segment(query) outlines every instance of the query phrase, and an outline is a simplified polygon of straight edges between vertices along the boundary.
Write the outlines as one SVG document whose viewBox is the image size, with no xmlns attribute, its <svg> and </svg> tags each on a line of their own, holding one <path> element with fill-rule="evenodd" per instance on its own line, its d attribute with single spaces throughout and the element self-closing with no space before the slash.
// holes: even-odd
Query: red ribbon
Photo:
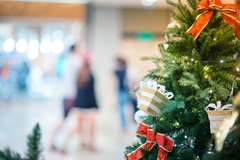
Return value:
<svg viewBox="0 0 240 160">
<path fill-rule="evenodd" d="M 238 10 L 236 5 L 232 4 L 224 4 L 219 0 L 201 0 L 201 1 L 197 3 L 197 11 L 201 11 L 203 12 L 196 17 L 196 21 L 193 24 L 187 31 L 187 33 L 192 34 L 195 40 L 197 38 L 202 31 L 206 26 L 210 20 L 213 13 L 213 10 L 218 10 L 220 13 L 224 21 L 230 25 L 233 25 L 235 28 L 235 32 L 237 36 L 240 36 L 240 22 L 237 18 L 239 14 L 239 10 Z"/>
<path fill-rule="evenodd" d="M 126 155 L 126 159 L 129 160 L 138 160 L 143 156 L 141 150 L 145 150 L 150 151 L 154 146 L 156 143 L 158 146 L 158 160 L 166 160 L 167 156 L 167 153 L 172 151 L 174 143 L 174 140 L 164 134 L 158 133 L 155 134 L 154 130 L 152 128 L 145 124 L 141 123 L 137 131 L 137 134 L 141 136 L 146 137 L 146 142 L 139 147 L 134 151 Z"/>
</svg>

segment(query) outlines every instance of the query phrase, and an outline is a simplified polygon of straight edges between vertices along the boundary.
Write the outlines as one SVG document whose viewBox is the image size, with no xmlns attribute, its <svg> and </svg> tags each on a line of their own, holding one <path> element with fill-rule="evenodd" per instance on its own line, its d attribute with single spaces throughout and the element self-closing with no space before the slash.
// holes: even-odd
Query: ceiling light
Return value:
<svg viewBox="0 0 240 160">
<path fill-rule="evenodd" d="M 145 6 L 153 6 L 153 4 L 158 0 L 141 0 L 142 5 Z"/>
</svg>

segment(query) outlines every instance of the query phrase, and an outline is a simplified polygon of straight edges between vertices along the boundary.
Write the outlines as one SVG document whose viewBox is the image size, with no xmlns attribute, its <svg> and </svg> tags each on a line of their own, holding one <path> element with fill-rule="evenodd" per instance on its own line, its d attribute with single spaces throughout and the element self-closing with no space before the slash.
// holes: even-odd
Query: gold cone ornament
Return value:
<svg viewBox="0 0 240 160">
<path fill-rule="evenodd" d="M 172 92 L 168 92 L 165 88 L 165 86 L 159 84 L 158 85 L 156 81 L 150 79 L 146 79 L 146 80 L 140 82 L 140 89 L 137 95 L 138 99 L 138 108 L 147 113 L 151 115 L 156 116 L 162 109 L 164 105 L 164 104 L 168 103 L 168 101 L 174 97 L 174 96 Z"/>
<path fill-rule="evenodd" d="M 207 112 L 210 123 L 211 134 L 212 133 L 216 133 L 218 130 L 220 126 L 224 120 L 226 118 L 231 116 L 233 108 L 233 105 L 231 104 L 227 104 L 222 106 L 222 105 L 221 101 L 217 101 L 217 103 L 216 104 L 212 103 L 209 104 L 205 109 Z"/>
<path fill-rule="evenodd" d="M 216 149 L 217 151 L 221 151 L 223 147 L 225 140 L 227 137 L 229 133 L 233 128 L 233 126 L 239 116 L 239 111 L 236 109 L 235 108 L 231 116 L 230 117 L 225 119 L 219 129 L 216 133 L 215 135 L 216 143 Z M 233 102 L 234 106 L 239 107 L 240 105 L 240 92 L 238 92 L 236 96 L 234 98 Z"/>
</svg>

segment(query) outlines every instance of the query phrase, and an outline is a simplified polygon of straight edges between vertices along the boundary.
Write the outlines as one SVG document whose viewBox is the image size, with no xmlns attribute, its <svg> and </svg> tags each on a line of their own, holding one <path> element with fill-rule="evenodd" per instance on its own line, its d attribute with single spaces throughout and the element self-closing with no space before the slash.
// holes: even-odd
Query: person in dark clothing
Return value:
<svg viewBox="0 0 240 160">
<path fill-rule="evenodd" d="M 82 64 L 82 60 L 80 48 L 76 45 L 75 44 L 70 47 L 70 50 L 65 59 L 65 63 L 63 67 L 63 86 L 64 90 L 63 101 L 63 110 L 64 118 L 66 118 L 72 107 L 73 107 L 76 96 L 76 85 L 77 73 Z"/>
<path fill-rule="evenodd" d="M 30 68 L 27 62 L 25 61 L 21 63 L 18 69 L 18 73 L 17 80 L 18 88 L 20 92 L 27 92 L 28 88 L 28 85 L 27 80 L 30 72 Z"/>
<path fill-rule="evenodd" d="M 87 71 L 86 71 L 82 70 L 82 72 L 87 72 L 85 73 L 81 73 L 80 71 L 79 79 L 78 78 L 78 83 L 77 96 L 75 102 L 75 106 L 76 108 L 85 109 L 98 108 L 98 106 L 96 100 L 94 88 L 94 78 L 91 72 Z M 86 66 L 86 69 L 87 70 L 88 70 L 89 66 L 90 65 L 86 63 L 87 64 L 84 64 L 83 68 L 84 70 Z M 83 77 L 86 76 L 86 79 L 82 80 L 80 77 Z M 89 74 L 87 75 L 80 75 L 82 74 Z M 87 73 L 88 72 L 90 73 Z"/>
<path fill-rule="evenodd" d="M 82 147 L 91 151 L 96 152 L 95 143 L 95 134 L 96 130 L 95 123 L 96 112 L 98 108 L 94 88 L 94 77 L 90 69 L 89 58 L 85 58 L 83 64 L 78 73 L 77 78 L 77 93 L 73 109 L 71 112 L 70 116 L 73 115 L 76 117 L 76 123 L 72 129 L 67 136 L 66 142 L 68 142 L 68 139 L 75 135 L 80 135 L 82 136 L 81 140 L 89 140 L 86 142 L 82 142 Z M 85 124 L 89 126 L 89 130 L 88 134 L 84 135 L 82 133 L 83 129 L 82 131 L 83 124 Z M 84 133 L 87 133 L 85 129 Z M 64 151 L 64 148 L 62 148 L 62 151 Z M 88 136 L 90 137 L 85 137 Z"/>
<path fill-rule="evenodd" d="M 53 132 L 53 134 L 50 145 L 53 150 L 56 150 L 57 148 L 56 144 L 55 143 L 57 135 L 59 135 L 64 127 L 66 120 L 71 109 L 73 108 L 76 96 L 76 81 L 78 72 L 81 67 L 82 63 L 82 59 L 80 49 L 77 45 L 75 45 L 75 44 L 71 46 L 69 52 L 65 58 L 65 63 L 63 67 L 63 83 L 61 84 L 63 88 L 63 101 L 62 99 L 63 105 L 62 104 L 63 110 L 63 117 L 56 126 Z"/>
<path fill-rule="evenodd" d="M 129 100 L 129 92 L 127 78 L 127 67 L 126 62 L 125 60 L 121 58 L 117 58 L 117 67 L 115 71 L 115 75 L 117 80 L 118 86 L 117 92 L 118 96 L 118 107 L 120 119 L 121 125 L 122 130 L 126 130 L 127 128 L 126 116 L 124 110 L 125 107 Z"/>
</svg>

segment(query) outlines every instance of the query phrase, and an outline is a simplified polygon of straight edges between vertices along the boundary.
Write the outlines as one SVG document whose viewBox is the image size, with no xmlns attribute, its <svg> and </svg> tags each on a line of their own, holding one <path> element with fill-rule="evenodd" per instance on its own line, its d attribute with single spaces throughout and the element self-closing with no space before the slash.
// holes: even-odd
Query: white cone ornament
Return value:
<svg viewBox="0 0 240 160">
<path fill-rule="evenodd" d="M 167 29 L 169 28 L 173 28 L 177 26 L 177 23 L 176 22 L 172 22 L 168 24 Z"/>
<path fill-rule="evenodd" d="M 144 119 L 148 114 L 142 111 L 143 110 L 139 110 L 135 113 L 134 117 L 135 121 L 140 124 L 141 123 L 142 123 Z"/>
<path fill-rule="evenodd" d="M 163 46 L 165 50 L 167 50 L 169 46 L 168 43 L 167 45 L 168 39 L 166 35 L 164 38 L 164 41 Z"/>
<path fill-rule="evenodd" d="M 169 46 L 167 42 L 168 42 L 168 38 L 165 34 L 163 45 L 164 49 L 167 50 Z M 170 23 L 169 23 L 167 27 L 167 29 L 176 27 L 178 25 L 174 22 Z"/>
</svg>

